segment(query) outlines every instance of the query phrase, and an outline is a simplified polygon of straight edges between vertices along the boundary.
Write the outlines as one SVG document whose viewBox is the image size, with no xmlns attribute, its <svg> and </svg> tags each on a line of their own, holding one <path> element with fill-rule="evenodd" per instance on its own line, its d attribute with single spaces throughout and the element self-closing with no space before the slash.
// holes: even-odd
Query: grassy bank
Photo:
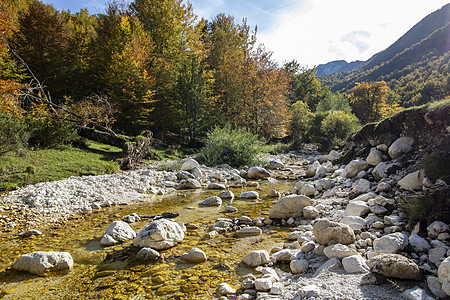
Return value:
<svg viewBox="0 0 450 300">
<path fill-rule="evenodd" d="M 6 191 L 29 184 L 41 182 L 58 180 L 72 176 L 93 175 L 114 173 L 120 171 L 118 161 L 121 155 L 121 149 L 116 147 L 89 141 L 85 147 L 77 147 L 69 146 L 59 149 L 22 150 L 18 152 L 9 152 L 0 156 L 0 191 Z"/>
</svg>

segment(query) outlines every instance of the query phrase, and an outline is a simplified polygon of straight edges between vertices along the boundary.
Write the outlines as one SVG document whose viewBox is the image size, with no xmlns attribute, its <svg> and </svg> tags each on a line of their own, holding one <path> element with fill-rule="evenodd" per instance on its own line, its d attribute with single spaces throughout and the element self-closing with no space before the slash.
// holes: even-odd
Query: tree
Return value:
<svg viewBox="0 0 450 300">
<path fill-rule="evenodd" d="M 342 145 L 351 133 L 356 129 L 358 122 L 357 118 L 353 115 L 342 111 L 331 111 L 325 118 L 322 122 L 321 126 L 321 130 L 326 139 L 328 146 L 335 146 Z"/>
<path fill-rule="evenodd" d="M 292 80 L 292 86 L 293 94 L 291 94 L 291 103 L 293 103 L 300 100 L 308 104 L 309 108 L 314 112 L 316 111 L 316 108 L 321 99 L 323 99 L 329 91 L 327 87 L 322 86 L 322 84 L 315 78 L 316 69 L 306 69 L 302 68 L 299 73 L 294 73 Z"/>
<path fill-rule="evenodd" d="M 352 112 L 352 109 L 349 102 L 349 97 L 346 95 L 339 94 L 335 94 L 330 91 L 326 93 L 325 97 L 320 100 L 317 106 L 316 111 L 316 112 L 339 111 L 343 111 L 349 114 L 353 113 Z"/>
<path fill-rule="evenodd" d="M 306 133 L 309 129 L 311 125 L 310 124 L 311 120 L 313 119 L 314 115 L 311 111 L 306 103 L 302 101 L 297 101 L 290 107 L 290 112 L 292 116 L 291 127 L 291 131 L 294 143 L 296 144 L 302 142 Z"/>
</svg>

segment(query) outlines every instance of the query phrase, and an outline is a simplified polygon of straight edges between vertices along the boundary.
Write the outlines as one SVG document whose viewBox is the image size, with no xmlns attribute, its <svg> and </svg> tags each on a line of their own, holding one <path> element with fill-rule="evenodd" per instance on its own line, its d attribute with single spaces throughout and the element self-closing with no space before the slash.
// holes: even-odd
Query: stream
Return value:
<svg viewBox="0 0 450 300">
<path fill-rule="evenodd" d="M 256 190 L 261 198 L 257 200 L 240 200 L 238 196 L 231 204 L 239 210 L 235 213 L 226 213 L 223 208 L 231 202 L 226 200 L 221 207 L 200 207 L 198 203 L 210 196 L 216 196 L 220 191 L 202 189 L 179 191 L 161 196 L 154 196 L 142 199 L 129 205 L 111 207 L 75 215 L 63 224 L 45 229 L 42 235 L 23 238 L 3 232 L 0 238 L 2 248 L 0 255 L 0 298 L 7 299 L 212 299 L 216 289 L 220 283 L 227 282 L 235 288 L 239 288 L 241 277 L 253 271 L 241 263 L 242 257 L 254 250 L 269 250 L 275 245 L 283 242 L 291 231 L 286 227 L 266 226 L 262 227 L 263 235 L 243 237 L 237 237 L 233 231 L 210 238 L 207 231 L 217 218 L 236 218 L 241 216 L 256 217 L 267 217 L 269 210 L 277 199 L 268 197 L 269 189 L 275 189 L 282 193 L 290 191 L 296 181 L 271 179 L 259 182 L 259 188 L 254 187 L 234 188 L 230 190 L 237 196 L 246 191 Z M 110 223 L 132 213 L 136 213 L 141 216 L 159 215 L 164 212 L 180 213 L 174 221 L 193 224 L 187 231 L 184 240 L 176 246 L 161 252 L 163 258 L 155 261 L 136 260 L 135 256 L 139 249 L 133 246 L 131 241 L 108 247 L 101 247 L 100 241 Z M 69 272 L 52 272 L 42 277 L 12 270 L 11 266 L 20 255 L 36 251 L 68 251 L 74 259 L 74 268 Z M 205 252 L 208 258 L 206 262 L 198 264 L 185 263 L 178 257 L 196 246 Z M 129 224 L 137 232 L 152 220 L 143 218 L 141 222 Z"/>
</svg>

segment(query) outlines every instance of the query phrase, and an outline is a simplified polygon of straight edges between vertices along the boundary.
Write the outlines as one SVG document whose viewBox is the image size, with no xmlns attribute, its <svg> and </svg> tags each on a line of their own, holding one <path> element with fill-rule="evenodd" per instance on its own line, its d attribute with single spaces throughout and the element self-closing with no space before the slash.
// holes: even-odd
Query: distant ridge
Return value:
<svg viewBox="0 0 450 300">
<path fill-rule="evenodd" d="M 354 61 L 350 63 L 344 60 L 336 60 L 338 61 L 333 61 L 326 64 L 321 64 L 316 67 L 318 77 L 320 75 L 326 75 L 347 71 L 351 71 L 360 67 L 366 63 L 363 61 Z"/>
</svg>

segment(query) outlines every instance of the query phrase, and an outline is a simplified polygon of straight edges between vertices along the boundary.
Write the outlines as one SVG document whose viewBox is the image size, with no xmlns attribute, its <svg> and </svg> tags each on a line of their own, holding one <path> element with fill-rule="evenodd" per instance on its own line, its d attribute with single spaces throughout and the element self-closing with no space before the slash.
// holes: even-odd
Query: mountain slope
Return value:
<svg viewBox="0 0 450 300">
<path fill-rule="evenodd" d="M 323 75 L 327 75 L 340 72 L 351 71 L 360 67 L 366 63 L 363 61 L 354 61 L 350 63 L 344 60 L 336 60 L 338 61 L 333 61 L 326 64 L 321 64 L 316 67 L 317 72 L 317 76 Z"/>
</svg>

